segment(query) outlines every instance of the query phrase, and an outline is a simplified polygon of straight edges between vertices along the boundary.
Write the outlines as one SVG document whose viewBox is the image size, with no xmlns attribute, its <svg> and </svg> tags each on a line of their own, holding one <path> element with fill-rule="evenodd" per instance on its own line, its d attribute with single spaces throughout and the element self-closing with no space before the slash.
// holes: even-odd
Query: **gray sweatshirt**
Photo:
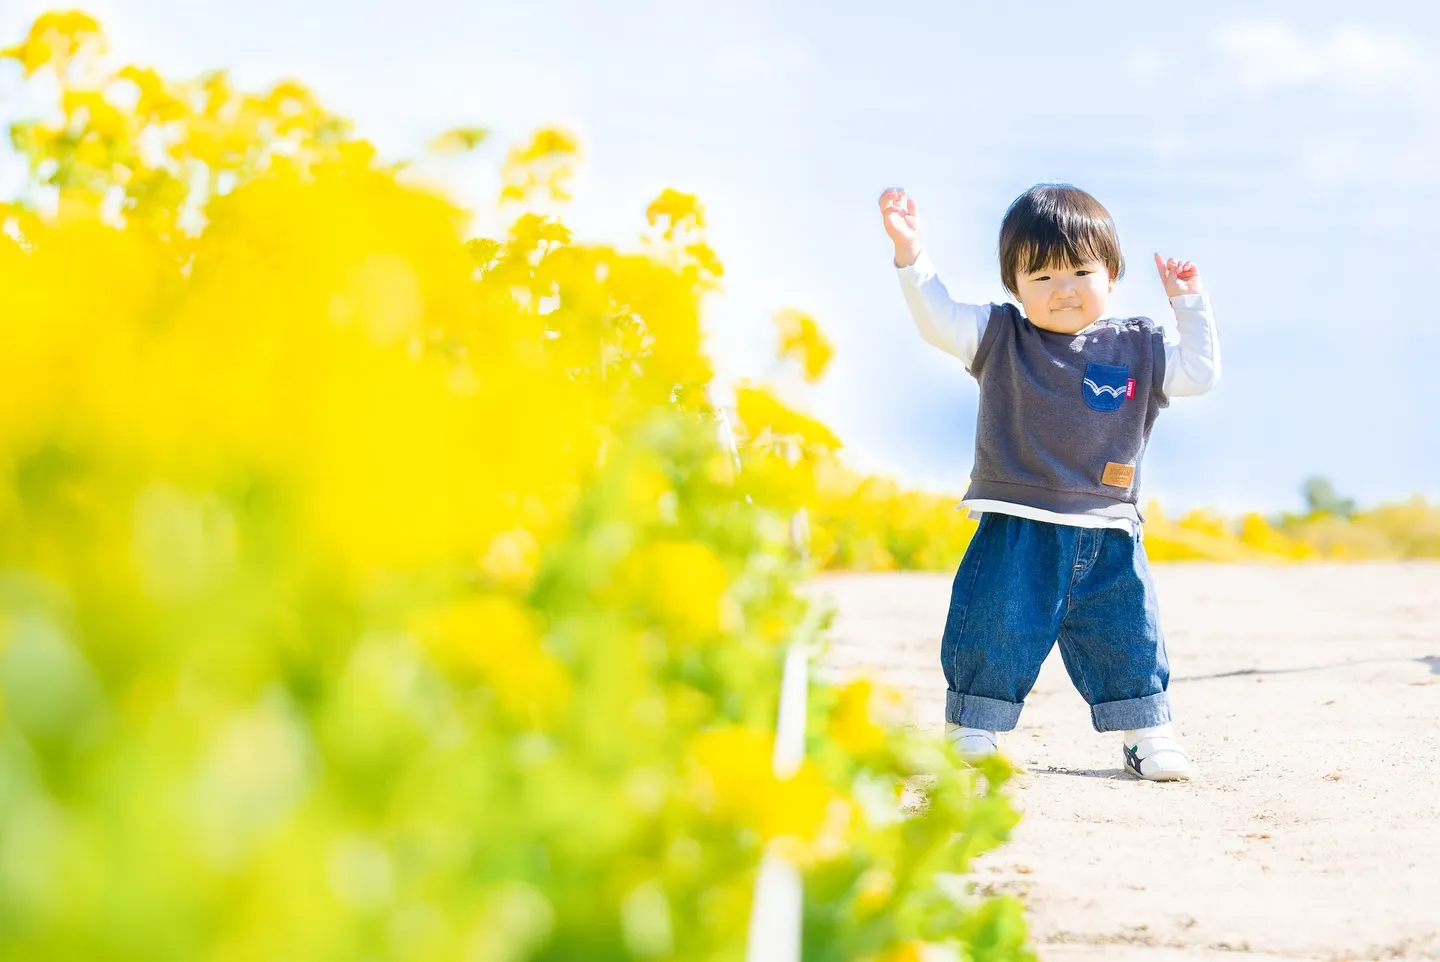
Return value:
<svg viewBox="0 0 1440 962">
<path fill-rule="evenodd" d="M 1138 520 L 1139 466 L 1158 411 L 1169 404 L 1165 392 L 1165 348 L 1162 331 L 1147 318 L 1101 320 L 1081 334 L 1059 334 L 1034 327 L 1012 304 L 995 304 L 969 371 L 981 384 L 975 460 L 966 500 L 994 500 L 1027 504 L 1046 511 Z"/>
<path fill-rule="evenodd" d="M 1210 306 L 1204 294 L 1170 297 L 1179 337 L 1161 342 L 1135 329 L 1122 339 L 1115 327 L 1160 329 L 1149 320 L 1101 321 L 1074 336 L 1036 330 L 1012 305 L 962 303 L 952 299 L 923 249 L 915 264 L 897 271 L 909 309 L 924 340 L 961 360 L 982 383 L 974 482 L 962 505 L 973 512 L 994 511 L 1060 524 L 1137 529 L 1140 458 L 1156 413 L 1170 398 L 1206 394 L 1220 378 L 1220 351 Z M 1119 422 L 1142 412 L 1133 460 L 1125 461 L 1125 452 L 1107 452 L 1096 479 L 1094 467 L 1074 458 L 1099 456 L 1076 450 L 1090 442 L 1057 442 L 1055 436 L 1073 416 L 1119 414 Z M 1033 405 L 1020 386 L 1048 345 L 1065 345 L 1054 374 L 1069 366 L 1074 380 L 1047 388 L 1080 403 L 1080 410 L 1059 415 L 1042 413 L 1047 404 L 1037 396 Z M 1121 397 L 1119 372 L 1097 367 L 1092 388 L 1084 384 L 1085 373 L 1074 354 L 1084 355 L 1099 366 L 1118 359 L 1090 353 L 1101 349 L 1090 337 L 1104 330 L 1113 336 L 1113 346 L 1144 341 L 1154 369 L 1148 379 L 1136 375 L 1132 359 L 1114 365 L 1132 368 L 1123 381 L 1128 395 L 1130 378 L 1136 379 L 1135 397 Z M 986 361 L 993 368 L 1010 367 L 1010 384 L 991 394 L 986 385 L 1006 380 L 986 372 Z M 1017 327 L 1024 335 L 1011 344 L 993 327 Z M 1017 398 L 1003 411 L 991 410 L 1008 390 Z M 1007 343 L 1008 360 L 996 365 L 994 352 L 998 343 Z M 1137 470 L 1126 489 L 1118 487 L 1131 463 Z M 1072 485 L 1064 474 L 1084 473 L 1084 484 Z M 993 336 L 983 360 L 977 367 L 982 342 Z M 1102 418 L 1098 424 L 1105 433 L 1117 426 Z M 1045 508 L 1058 501 L 1075 507 Z M 1028 482 L 1047 477 L 1038 487 Z M 1031 424 L 1037 416 L 1046 423 Z"/>
</svg>

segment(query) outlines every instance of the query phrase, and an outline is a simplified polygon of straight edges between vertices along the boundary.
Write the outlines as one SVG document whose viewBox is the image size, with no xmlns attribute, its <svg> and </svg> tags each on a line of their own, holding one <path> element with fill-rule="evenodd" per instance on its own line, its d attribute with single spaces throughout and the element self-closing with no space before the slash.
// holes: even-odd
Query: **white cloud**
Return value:
<svg viewBox="0 0 1440 962">
<path fill-rule="evenodd" d="M 1402 36 L 1351 26 L 1337 26 L 1321 34 L 1307 35 L 1293 24 L 1280 20 L 1234 22 L 1220 27 L 1211 36 L 1212 45 L 1227 60 L 1225 75 L 1246 89 L 1258 92 L 1319 86 L 1355 93 L 1401 92 L 1414 94 L 1434 87 L 1435 74 L 1424 51 Z"/>
<path fill-rule="evenodd" d="M 1434 188 L 1434 158 L 1440 150 L 1440 59 L 1423 41 L 1382 25 L 1311 26 L 1298 20 L 1254 19 L 1220 23 L 1205 38 L 1203 51 L 1137 45 L 1127 58 L 1131 76 L 1151 89 L 1163 91 L 1167 102 L 1185 102 L 1191 110 L 1179 117 L 1167 109 L 1156 112 L 1164 120 L 1147 131 L 1144 142 L 1154 160 L 1172 165 L 1188 154 L 1212 158 L 1206 176 L 1216 178 L 1221 170 L 1245 177 L 1283 171 L 1309 185 L 1325 188 L 1389 185 Z"/>
</svg>

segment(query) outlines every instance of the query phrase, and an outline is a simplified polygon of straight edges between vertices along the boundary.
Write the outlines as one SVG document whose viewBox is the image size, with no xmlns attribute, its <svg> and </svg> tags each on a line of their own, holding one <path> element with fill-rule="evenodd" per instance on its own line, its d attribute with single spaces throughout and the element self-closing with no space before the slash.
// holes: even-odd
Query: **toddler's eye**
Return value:
<svg viewBox="0 0 1440 962">
<path fill-rule="evenodd" d="M 1085 276 L 1090 274 L 1094 272 L 1086 270 L 1081 270 L 1076 272 L 1077 276 Z"/>
<path fill-rule="evenodd" d="M 1037 282 L 1047 281 L 1051 279 L 1049 275 L 1043 275 L 1033 279 Z"/>
</svg>

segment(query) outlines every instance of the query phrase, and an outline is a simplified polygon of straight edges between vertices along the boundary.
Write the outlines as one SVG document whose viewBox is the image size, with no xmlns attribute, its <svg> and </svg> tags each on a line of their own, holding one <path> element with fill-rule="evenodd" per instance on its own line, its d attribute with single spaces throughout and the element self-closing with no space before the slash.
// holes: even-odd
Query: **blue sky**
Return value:
<svg viewBox="0 0 1440 962">
<path fill-rule="evenodd" d="M 726 293 L 706 315 L 723 376 L 766 375 L 774 310 L 789 305 L 814 313 L 838 346 L 837 360 L 809 403 L 840 432 L 852 464 L 938 489 L 962 490 L 972 448 L 976 389 L 958 363 L 921 343 L 905 312 L 874 201 L 885 186 L 905 186 L 919 201 L 927 244 L 953 294 L 975 301 L 1003 299 L 994 250 L 999 220 L 1011 198 L 1037 181 L 1071 181 L 1098 196 L 1114 214 L 1131 267 L 1111 310 L 1174 322 L 1148 258 L 1153 250 L 1197 261 L 1209 282 L 1223 343 L 1225 378 L 1213 395 L 1179 400 L 1159 420 L 1146 462 L 1146 493 L 1173 507 L 1293 508 L 1304 476 L 1327 473 L 1341 491 L 1369 502 L 1440 491 L 1440 294 L 1432 283 L 1440 257 L 1440 8 L 1416 3 L 1212 3 L 1171 11 L 1153 4 L 915 2 L 904 5 L 737 0 L 726 4 L 537 0 L 509 3 L 311 1 L 99 0 L 84 7 L 104 21 L 117 55 L 180 75 L 226 65 L 247 85 L 297 75 L 392 157 L 415 153 L 430 135 L 461 123 L 489 127 L 496 136 L 475 158 L 444 172 L 458 196 L 488 210 L 504 145 L 552 122 L 576 131 L 587 154 L 570 220 L 582 237 L 622 241 L 641 231 L 645 204 L 666 185 L 700 194 L 711 220 L 711 239 L 727 266 Z M 0 37 L 13 38 L 48 4 L 9 0 L 0 9 Z"/>
</svg>

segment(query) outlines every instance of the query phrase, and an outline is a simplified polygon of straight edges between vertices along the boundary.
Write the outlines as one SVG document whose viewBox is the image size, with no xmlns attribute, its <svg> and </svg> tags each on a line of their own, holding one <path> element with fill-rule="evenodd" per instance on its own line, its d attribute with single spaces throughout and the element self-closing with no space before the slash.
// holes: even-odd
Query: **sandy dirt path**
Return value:
<svg viewBox="0 0 1440 962">
<path fill-rule="evenodd" d="M 1002 736 L 1001 749 L 1028 770 L 1015 781 L 1014 798 L 1025 815 L 1011 843 L 979 862 L 975 875 L 983 890 L 1016 894 L 1029 906 L 1032 935 L 1043 960 L 1361 959 L 1440 959 L 1440 563 L 1273 567 L 1171 564 L 1154 569 L 1170 658 L 1177 727 L 1199 769 L 1197 780 L 1155 785 L 1123 774 L 1118 735 L 1093 732 L 1086 707 L 1053 651 L 1015 731 Z M 810 588 L 832 596 L 839 611 L 819 671 L 834 678 L 867 672 L 909 693 L 918 726 L 939 729 L 943 722 L 944 684 L 938 654 L 951 577 L 911 573 L 826 576 Z"/>
</svg>

